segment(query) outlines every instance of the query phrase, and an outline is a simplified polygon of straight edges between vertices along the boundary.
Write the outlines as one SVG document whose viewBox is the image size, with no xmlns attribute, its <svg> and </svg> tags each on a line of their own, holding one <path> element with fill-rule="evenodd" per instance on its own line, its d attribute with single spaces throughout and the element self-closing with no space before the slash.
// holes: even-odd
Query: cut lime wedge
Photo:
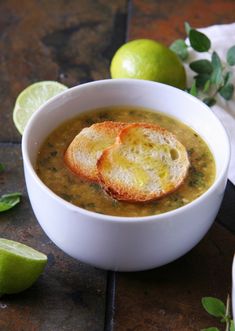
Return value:
<svg viewBox="0 0 235 331">
<path fill-rule="evenodd" d="M 0 295 L 7 294 L 17 293 L 22 291 L 30 287 L 37 279 L 44 269 L 47 261 L 47 256 L 44 254 L 30 247 L 18 242 L 2 238 L 0 238 Z"/>
<path fill-rule="evenodd" d="M 22 134 L 29 120 L 34 112 L 48 100 L 58 94 L 64 91 L 67 87 L 59 82 L 53 81 L 42 81 L 33 84 L 24 89 L 19 95 L 16 100 L 15 106 L 13 112 L 13 121 L 18 131 Z"/>
</svg>

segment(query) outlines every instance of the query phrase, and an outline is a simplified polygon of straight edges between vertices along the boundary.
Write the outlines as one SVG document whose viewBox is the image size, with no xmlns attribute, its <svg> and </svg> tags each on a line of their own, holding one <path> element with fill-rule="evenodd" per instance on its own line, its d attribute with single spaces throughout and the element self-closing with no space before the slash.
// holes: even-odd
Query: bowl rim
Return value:
<svg viewBox="0 0 235 331">
<path fill-rule="evenodd" d="M 229 165 L 231 150 L 229 137 L 227 132 L 220 120 L 216 116 L 207 105 L 195 97 L 178 88 L 157 82 L 135 79 L 103 79 L 82 84 L 72 87 L 53 97 L 44 104 L 33 114 L 26 127 L 22 139 L 22 149 L 23 161 L 29 172 L 41 189 L 53 199 L 54 199 L 71 211 L 80 213 L 87 217 L 95 218 L 104 221 L 119 223 L 125 223 L 127 224 L 135 222 L 141 223 L 161 221 L 166 218 L 170 218 L 172 216 L 180 214 L 185 211 L 186 211 L 199 204 L 214 192 L 224 178 L 225 175 L 227 179 L 227 173 Z M 138 84 L 153 84 L 162 86 L 166 89 L 172 89 L 177 90 L 177 92 L 184 95 L 184 97 L 188 98 L 204 107 L 205 111 L 210 112 L 210 114 L 221 128 L 226 141 L 226 156 L 224 159 L 223 167 L 211 186 L 204 193 L 194 200 L 184 206 L 159 214 L 144 216 L 139 216 L 135 217 L 131 216 L 116 216 L 94 212 L 75 205 L 63 199 L 46 186 L 36 173 L 32 164 L 29 158 L 27 146 L 32 129 L 31 128 L 43 109 L 62 98 L 63 99 L 65 95 L 76 93 L 76 91 L 85 88 L 89 85 L 110 84 L 112 81 L 112 84 L 123 83 L 131 84 L 134 82 Z"/>
</svg>

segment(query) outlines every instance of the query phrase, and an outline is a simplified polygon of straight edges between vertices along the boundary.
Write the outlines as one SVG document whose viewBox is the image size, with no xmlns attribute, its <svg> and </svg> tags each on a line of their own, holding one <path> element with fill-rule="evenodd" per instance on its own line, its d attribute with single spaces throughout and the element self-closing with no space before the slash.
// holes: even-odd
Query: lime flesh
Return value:
<svg viewBox="0 0 235 331">
<path fill-rule="evenodd" d="M 21 134 L 23 134 L 25 128 L 29 120 L 34 112 L 39 108 L 47 101 L 56 95 L 64 91 L 67 87 L 60 83 L 55 81 L 42 81 L 33 84 L 24 89 L 19 95 L 16 100 L 15 105 L 13 112 L 13 121 L 16 127 Z"/>
<path fill-rule="evenodd" d="M 184 89 L 186 85 L 186 78 L 185 69 L 175 53 L 161 43 L 148 39 L 138 39 L 129 42 L 120 47 L 114 55 L 111 62 L 110 71 L 112 78 L 132 78 L 156 81 Z"/>
<path fill-rule="evenodd" d="M 41 273 L 42 273 L 47 262 L 47 256 L 44 254 L 30 247 L 18 242 L 2 238 L 0 238 L 0 295 L 18 293 L 30 287 L 37 279 Z"/>
</svg>

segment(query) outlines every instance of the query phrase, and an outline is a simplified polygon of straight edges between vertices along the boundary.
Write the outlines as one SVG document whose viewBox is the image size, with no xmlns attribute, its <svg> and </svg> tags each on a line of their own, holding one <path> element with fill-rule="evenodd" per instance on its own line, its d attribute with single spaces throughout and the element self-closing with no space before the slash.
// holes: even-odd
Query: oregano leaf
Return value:
<svg viewBox="0 0 235 331">
<path fill-rule="evenodd" d="M 207 106 L 211 107 L 216 104 L 216 102 L 215 98 L 211 97 L 206 97 L 202 100 Z"/>
<path fill-rule="evenodd" d="M 177 39 L 170 45 L 170 49 L 183 61 L 187 59 L 188 55 L 188 47 L 183 39 Z"/>
<path fill-rule="evenodd" d="M 211 64 L 212 62 L 213 71 L 211 77 L 211 82 L 217 85 L 218 86 L 220 86 L 224 84 L 224 80 L 222 70 L 222 66 L 221 61 L 217 53 L 214 51 L 212 54 L 212 59 Z"/>
<path fill-rule="evenodd" d="M 224 317 L 226 313 L 226 308 L 223 302 L 220 300 L 216 298 L 212 297 L 203 297 L 202 300 L 202 304 L 205 310 L 211 315 L 217 317 Z"/>
<path fill-rule="evenodd" d="M 229 48 L 226 55 L 227 65 L 224 60 L 223 62 L 215 50 L 212 54 L 209 51 L 211 47 L 211 41 L 205 34 L 191 27 L 189 23 L 185 22 L 184 24 L 185 30 L 189 40 L 189 46 L 187 39 L 186 43 L 182 38 L 177 40 L 171 44 L 170 49 L 176 53 L 181 60 L 187 59 L 189 52 L 189 47 L 190 45 L 195 52 L 207 52 L 208 59 L 202 59 L 191 62 L 188 66 L 197 74 L 193 77 L 194 81 L 191 87 L 186 89 L 187 92 L 197 97 L 210 107 L 216 104 L 216 97 L 218 94 L 226 100 L 230 100 L 234 93 L 234 89 L 235 85 L 232 84 L 231 79 L 233 75 L 233 72 L 229 70 L 229 65 L 231 66 L 235 65 L 235 45 Z"/>
<path fill-rule="evenodd" d="M 235 65 L 235 45 L 231 47 L 230 47 L 227 52 L 226 59 L 227 59 L 227 63 L 231 66 Z"/>
<path fill-rule="evenodd" d="M 230 330 L 228 331 L 235 331 L 235 327 L 234 322 L 235 321 L 231 320 L 230 325 Z"/>
<path fill-rule="evenodd" d="M 0 172 L 4 171 L 5 168 L 3 164 L 1 162 L 0 164 Z"/>
<path fill-rule="evenodd" d="M 226 72 L 224 76 L 224 83 L 225 85 L 229 82 L 232 77 L 232 72 L 228 71 L 230 72 Z"/>
<path fill-rule="evenodd" d="M 14 193 L 7 194 L 0 196 L 0 212 L 6 211 L 12 208 L 21 201 L 20 200 L 21 193 L 16 192 Z"/>
<path fill-rule="evenodd" d="M 191 87 L 189 91 L 190 94 L 196 97 L 198 94 L 196 84 L 196 82 L 194 81 L 192 86 Z"/>
<path fill-rule="evenodd" d="M 197 73 L 206 74 L 211 74 L 213 70 L 213 68 L 212 64 L 209 60 L 203 59 L 201 60 L 194 61 L 189 64 L 190 68 Z"/>
<path fill-rule="evenodd" d="M 195 78 L 197 88 L 202 89 L 202 91 L 205 87 L 205 85 L 208 84 L 207 82 L 209 81 L 209 84 L 210 84 L 210 75 L 206 74 L 200 74 L 194 77 L 194 80 Z"/>
<path fill-rule="evenodd" d="M 229 83 L 225 85 L 219 90 L 219 93 L 224 99 L 228 101 L 229 100 L 232 98 L 234 92 L 234 88 L 233 84 Z"/>
<path fill-rule="evenodd" d="M 211 85 L 211 81 L 208 79 L 204 85 L 203 92 L 206 93 L 209 89 Z"/>
<path fill-rule="evenodd" d="M 209 38 L 204 34 L 194 29 L 190 29 L 189 33 L 189 37 L 190 43 L 193 49 L 199 52 L 205 52 L 209 50 L 211 46 L 211 42 Z"/>
<path fill-rule="evenodd" d="M 189 35 L 190 30 L 192 29 L 189 23 L 187 22 L 184 23 L 184 24 L 186 35 Z"/>
</svg>

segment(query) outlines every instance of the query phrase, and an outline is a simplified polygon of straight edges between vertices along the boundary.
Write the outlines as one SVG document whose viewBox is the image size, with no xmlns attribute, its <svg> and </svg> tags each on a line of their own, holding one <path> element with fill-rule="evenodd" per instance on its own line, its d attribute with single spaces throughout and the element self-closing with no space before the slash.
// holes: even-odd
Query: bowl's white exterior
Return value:
<svg viewBox="0 0 235 331">
<path fill-rule="evenodd" d="M 123 271 L 133 271 L 153 268 L 167 263 L 174 260 L 187 252 L 198 243 L 208 230 L 213 222 L 218 211 L 223 195 L 227 179 L 227 172 L 229 160 L 229 144 L 227 135 L 223 127 L 208 107 L 195 98 L 175 88 L 165 85 L 148 81 L 134 80 L 104 80 L 78 86 L 64 92 L 47 103 L 36 112 L 30 121 L 23 136 L 22 147 L 26 182 L 29 196 L 35 214 L 42 227 L 52 241 L 65 252 L 77 259 L 101 268 Z M 123 105 L 136 105 L 158 110 L 176 117 L 196 130 L 209 145 L 214 155 L 217 171 L 215 182 L 209 190 L 196 200 L 189 204 L 176 210 L 159 215 L 135 218 L 116 217 L 93 213 L 72 205 L 57 196 L 44 185 L 35 173 L 34 168 L 36 158 L 39 147 L 49 133 L 60 124 L 82 112 L 94 108 L 118 104 Z"/>
</svg>

